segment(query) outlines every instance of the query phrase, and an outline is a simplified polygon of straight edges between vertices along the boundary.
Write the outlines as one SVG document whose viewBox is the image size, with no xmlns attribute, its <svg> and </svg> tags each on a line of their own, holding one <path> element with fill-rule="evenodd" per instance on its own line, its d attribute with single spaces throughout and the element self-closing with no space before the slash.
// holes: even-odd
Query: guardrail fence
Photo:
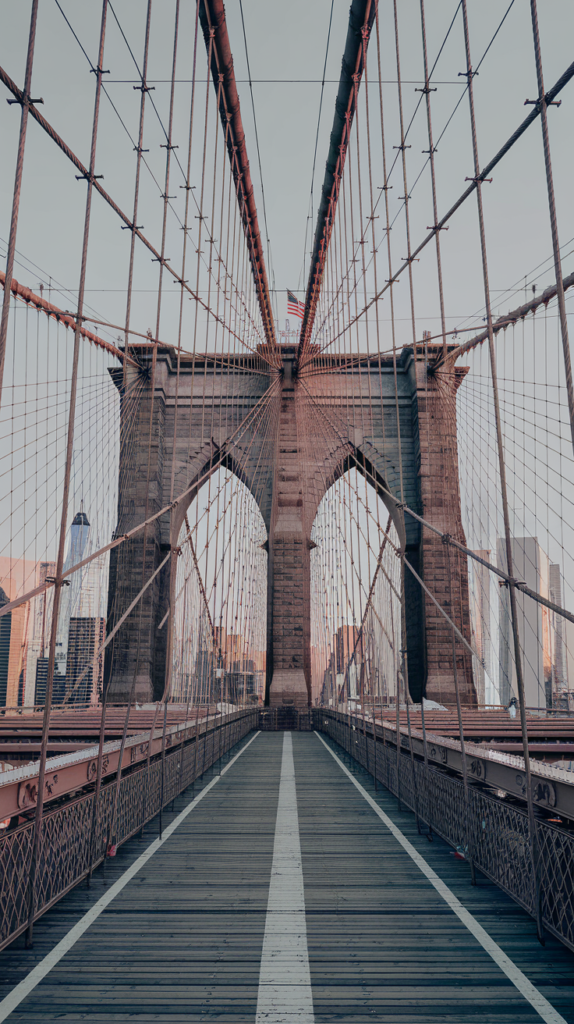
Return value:
<svg viewBox="0 0 574 1024">
<path fill-rule="evenodd" d="M 30 899 L 33 899 L 33 921 L 37 919 L 104 860 L 112 824 L 116 786 L 115 777 L 106 782 L 100 792 L 96 831 L 93 835 L 94 793 L 88 792 L 51 810 L 47 809 L 43 819 L 41 851 L 35 873 L 34 892 L 30 892 L 29 882 L 34 832 L 33 819 L 4 835 L 0 840 L 0 950 L 28 928 L 30 913 Z M 114 842 L 117 847 L 128 840 L 247 734 L 258 726 L 258 708 L 222 717 L 195 739 L 166 751 L 162 769 L 161 757 L 122 775 L 114 829 Z"/>
<path fill-rule="evenodd" d="M 396 747 L 374 740 L 372 723 L 338 712 L 316 708 L 314 712 L 314 728 L 328 735 L 430 828 L 463 854 L 480 871 L 506 892 L 530 914 L 536 918 L 536 889 L 530 852 L 530 836 L 527 810 L 490 796 L 470 784 L 467 803 L 463 782 L 415 758 L 411 759 L 408 751 L 400 751 L 398 767 Z M 546 820 L 535 819 L 541 918 L 544 928 L 574 951 L 574 835 Z"/>
</svg>

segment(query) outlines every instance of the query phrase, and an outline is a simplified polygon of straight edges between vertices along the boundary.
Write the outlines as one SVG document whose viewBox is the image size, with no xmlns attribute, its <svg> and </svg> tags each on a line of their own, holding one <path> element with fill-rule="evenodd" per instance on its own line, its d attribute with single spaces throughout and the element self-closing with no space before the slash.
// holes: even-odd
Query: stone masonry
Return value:
<svg viewBox="0 0 574 1024">
<path fill-rule="evenodd" d="M 169 346 L 159 347 L 152 370 L 153 346 L 143 345 L 138 353 L 144 367 L 139 380 L 129 380 L 131 400 L 122 397 L 122 439 L 117 534 L 122 534 L 185 492 L 185 499 L 142 534 L 111 552 L 108 631 L 171 549 L 175 551 L 186 510 L 212 467 L 221 463 L 236 472 L 256 496 L 268 533 L 268 701 L 274 705 L 306 706 L 310 693 L 310 534 L 317 507 L 328 487 L 352 465 L 367 474 L 392 514 L 406 557 L 467 637 L 470 631 L 466 561 L 450 550 L 452 603 L 446 547 L 400 509 L 401 500 L 449 534 L 463 540 L 457 466 L 455 396 L 461 370 L 428 378 L 423 361 L 404 349 L 397 365 L 397 395 L 392 360 L 364 357 L 349 371 L 341 372 L 340 357 L 322 357 L 322 374 L 297 376 L 295 347 L 282 346 L 281 390 L 270 402 L 269 421 L 275 424 L 273 439 L 262 439 L 255 428 L 234 440 L 235 431 L 270 386 L 269 366 L 256 356 L 232 356 L 223 364 L 208 356 L 182 356 L 179 385 L 176 390 L 176 354 Z M 173 578 L 169 559 L 107 649 L 106 678 L 112 700 L 126 700 L 131 692 L 140 701 L 161 698 L 166 681 L 167 631 L 159 628 L 168 608 Z M 439 701 L 453 700 L 452 632 L 408 571 L 405 575 L 406 633 L 410 691 L 415 701 L 425 692 Z M 475 702 L 471 662 L 460 642 L 456 647 L 456 666 L 463 702 Z M 121 391 L 124 382 L 113 377 Z"/>
</svg>

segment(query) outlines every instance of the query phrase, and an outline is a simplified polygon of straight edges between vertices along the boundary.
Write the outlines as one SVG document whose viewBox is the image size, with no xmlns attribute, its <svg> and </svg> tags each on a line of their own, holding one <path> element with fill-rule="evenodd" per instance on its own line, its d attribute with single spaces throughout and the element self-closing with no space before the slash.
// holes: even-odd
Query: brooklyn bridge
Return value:
<svg viewBox="0 0 574 1024">
<path fill-rule="evenodd" d="M 448 1024 L 574 1024 L 574 394 L 569 337 L 574 270 L 571 125 L 574 12 L 569 1 L 365 0 L 280 3 L 258 0 L 97 0 L 28 0 L 3 10 L 0 223 L 2 304 L 0 339 L 0 1021 Z"/>
</svg>

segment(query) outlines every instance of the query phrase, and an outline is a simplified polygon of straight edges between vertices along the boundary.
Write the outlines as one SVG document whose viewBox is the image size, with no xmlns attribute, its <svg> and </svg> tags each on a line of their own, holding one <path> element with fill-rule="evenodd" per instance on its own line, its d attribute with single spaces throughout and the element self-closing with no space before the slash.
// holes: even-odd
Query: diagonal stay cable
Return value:
<svg viewBox="0 0 574 1024">
<path fill-rule="evenodd" d="M 47 120 L 32 104 L 29 109 L 30 114 L 44 130 L 86 179 L 90 178 L 88 170 L 72 150 Z M 93 177 L 93 186 L 129 229 L 131 229 L 157 261 L 161 261 L 161 255 L 142 232 L 121 209 L 96 178 Z M 233 331 L 224 322 L 185 281 L 181 280 L 177 272 L 170 266 L 168 260 L 163 260 L 164 267 L 172 276 L 208 314 L 214 318 L 226 330 L 244 345 L 249 348 L 244 339 Z M 0 80 L 12 93 L 19 102 L 23 102 L 23 93 L 2 67 L 0 67 Z M 268 364 L 273 365 L 263 350 L 260 355 Z"/>
<path fill-rule="evenodd" d="M 241 422 L 234 432 L 228 439 L 226 445 L 220 449 L 218 457 L 210 463 L 209 469 L 204 472 L 199 479 L 194 481 L 170 503 L 166 505 L 153 515 L 121 536 L 114 539 L 81 561 L 70 567 L 62 574 L 62 580 L 89 564 L 96 558 L 129 540 L 158 519 L 178 506 L 188 496 L 190 492 L 200 487 L 223 462 L 227 456 L 230 442 L 247 429 L 256 413 L 261 413 L 272 397 L 281 390 L 281 379 L 277 377 Z M 54 582 L 46 582 L 6 604 L 0 608 L 0 618 L 14 609 L 34 597 L 54 587 Z"/>
<path fill-rule="evenodd" d="M 434 238 L 437 231 L 441 230 L 463 204 L 476 190 L 478 182 L 483 182 L 491 172 L 540 115 L 542 107 L 538 100 L 531 112 L 520 124 L 496 154 L 471 183 L 418 246 L 411 255 L 411 263 Z M 331 339 L 330 345 L 343 333 L 347 331 L 360 319 L 365 315 L 368 311 L 398 279 L 408 266 L 405 262 L 396 272 L 393 277 L 363 308 L 360 312 L 347 323 L 342 331 Z M 545 100 L 547 106 L 551 104 L 556 97 L 574 76 L 574 61 L 567 68 L 551 89 L 546 93 Z"/>
</svg>

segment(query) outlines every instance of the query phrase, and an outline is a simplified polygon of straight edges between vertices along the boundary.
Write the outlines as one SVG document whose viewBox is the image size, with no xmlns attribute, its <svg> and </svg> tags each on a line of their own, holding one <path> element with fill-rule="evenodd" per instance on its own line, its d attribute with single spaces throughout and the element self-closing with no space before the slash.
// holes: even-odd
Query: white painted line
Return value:
<svg viewBox="0 0 574 1024">
<path fill-rule="evenodd" d="M 0 1003 L 0 1024 L 7 1018 L 58 963 L 154 854 L 161 848 L 197 805 L 217 783 L 260 733 L 258 731 L 222 770 L 220 775 L 215 777 L 205 787 L 180 813 L 164 831 L 161 839 L 158 837 L 78 922 L 42 961 L 35 966 L 30 972 Z"/>
<path fill-rule="evenodd" d="M 306 931 L 304 889 L 291 732 L 285 732 L 284 737 L 272 867 L 260 971 L 256 1020 L 256 1024 L 314 1024 L 314 1017 Z"/>
<path fill-rule="evenodd" d="M 318 732 L 314 732 L 343 771 L 421 871 L 461 921 L 523 996 L 532 1006 L 547 1024 L 568 1024 L 562 1016 L 528 979 L 458 899 L 388 816 L 348 770 Z"/>
</svg>

